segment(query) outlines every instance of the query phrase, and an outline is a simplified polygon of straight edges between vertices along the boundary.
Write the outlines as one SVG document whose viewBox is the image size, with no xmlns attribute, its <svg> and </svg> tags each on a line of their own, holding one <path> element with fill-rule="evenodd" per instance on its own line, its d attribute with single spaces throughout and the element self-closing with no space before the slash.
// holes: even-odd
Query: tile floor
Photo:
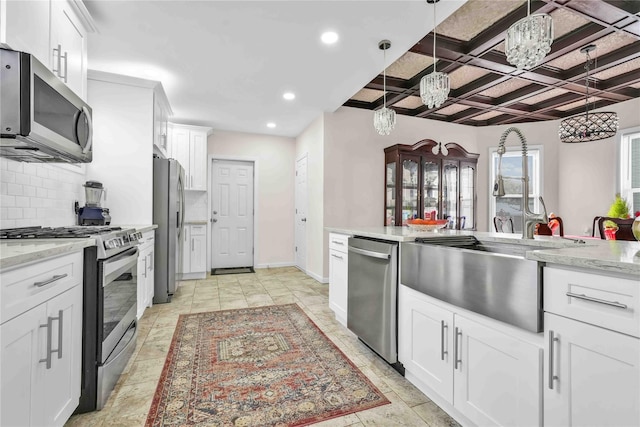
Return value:
<svg viewBox="0 0 640 427">
<path fill-rule="evenodd" d="M 64 427 L 90 426 L 95 427 L 115 427 L 144 426 L 158 380 L 160 376 L 179 314 L 277 304 L 297 303 L 324 332 L 393 403 L 379 407 L 316 424 L 320 426 L 427 426 L 431 427 L 458 426 L 456 422 L 418 390 L 367 348 L 349 331 L 336 321 L 333 313 L 328 307 L 328 285 L 320 283 L 293 267 L 272 269 L 258 269 L 255 274 L 242 274 L 206 277 L 206 279 L 182 282 L 171 304 L 156 305 L 146 310 L 139 323 L 139 334 L 135 352 L 103 410 L 91 413 L 73 416 Z"/>
</svg>

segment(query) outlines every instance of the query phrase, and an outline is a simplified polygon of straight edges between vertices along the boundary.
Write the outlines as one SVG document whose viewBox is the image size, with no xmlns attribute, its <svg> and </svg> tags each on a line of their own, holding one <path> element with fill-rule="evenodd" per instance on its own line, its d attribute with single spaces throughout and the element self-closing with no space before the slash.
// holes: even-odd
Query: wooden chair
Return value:
<svg viewBox="0 0 640 427">
<path fill-rule="evenodd" d="M 556 216 L 549 219 L 549 222 L 546 224 L 539 224 L 536 228 L 536 234 L 541 235 L 549 235 L 549 236 L 553 235 L 553 229 L 551 225 L 555 221 L 558 225 L 558 236 L 564 236 L 563 222 L 561 218 Z"/>
<path fill-rule="evenodd" d="M 514 233 L 514 228 L 513 221 L 511 217 L 499 217 L 497 216 L 493 218 L 494 225 L 496 232 Z"/>
<path fill-rule="evenodd" d="M 604 221 L 611 221 L 617 224 L 618 229 L 615 235 L 616 240 L 636 241 L 632 231 L 632 225 L 634 221 L 634 218 L 624 219 L 618 218 L 604 217 L 600 217 L 596 220 L 601 239 L 605 239 L 604 228 Z"/>
</svg>

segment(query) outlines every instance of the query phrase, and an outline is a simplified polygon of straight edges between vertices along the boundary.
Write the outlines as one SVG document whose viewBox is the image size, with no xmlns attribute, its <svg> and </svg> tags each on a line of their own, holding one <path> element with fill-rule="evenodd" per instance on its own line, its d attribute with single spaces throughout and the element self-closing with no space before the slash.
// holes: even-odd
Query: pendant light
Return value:
<svg viewBox="0 0 640 427">
<path fill-rule="evenodd" d="M 618 117 L 616 112 L 593 112 L 589 113 L 589 74 L 591 62 L 590 53 L 597 47 L 594 45 L 587 45 L 579 50 L 586 55 L 586 77 L 585 81 L 586 85 L 585 113 L 570 117 L 561 121 L 559 135 L 561 142 L 566 143 L 577 143 L 582 142 L 595 141 L 615 136 L 618 128 Z"/>
<path fill-rule="evenodd" d="M 518 70 L 526 69 L 530 69 L 539 64 L 546 55 L 551 49 L 551 45 L 553 41 L 553 24 L 551 16 L 547 14 L 530 14 L 530 4 L 531 0 L 527 0 L 527 17 L 524 18 L 511 25 L 507 31 L 505 41 L 505 51 L 508 62 L 517 67 Z"/>
<path fill-rule="evenodd" d="M 448 74 L 436 71 L 436 3 L 440 0 L 427 0 L 427 3 L 432 3 L 434 7 L 433 48 L 433 72 L 427 75 L 422 77 L 420 84 L 420 95 L 423 103 L 429 107 L 429 108 L 438 107 L 447 99 L 450 91 L 450 80 Z"/>
<path fill-rule="evenodd" d="M 374 112 L 374 126 L 379 135 L 389 135 L 394 128 L 396 121 L 396 112 L 393 110 L 386 107 L 386 50 L 391 47 L 391 42 L 385 39 L 380 41 L 378 45 L 379 49 L 383 50 L 384 65 L 383 76 L 383 107 Z"/>
</svg>

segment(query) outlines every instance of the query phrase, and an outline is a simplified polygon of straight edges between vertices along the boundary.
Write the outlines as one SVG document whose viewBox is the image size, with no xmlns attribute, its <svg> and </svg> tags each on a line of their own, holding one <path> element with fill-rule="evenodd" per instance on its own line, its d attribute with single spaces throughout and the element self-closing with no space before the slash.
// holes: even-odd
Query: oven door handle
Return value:
<svg viewBox="0 0 640 427">
<path fill-rule="evenodd" d="M 103 278 L 102 285 L 103 287 L 107 285 L 121 274 L 131 268 L 132 266 L 137 265 L 138 257 L 138 248 L 136 247 L 128 250 L 110 259 L 103 261 Z"/>
</svg>

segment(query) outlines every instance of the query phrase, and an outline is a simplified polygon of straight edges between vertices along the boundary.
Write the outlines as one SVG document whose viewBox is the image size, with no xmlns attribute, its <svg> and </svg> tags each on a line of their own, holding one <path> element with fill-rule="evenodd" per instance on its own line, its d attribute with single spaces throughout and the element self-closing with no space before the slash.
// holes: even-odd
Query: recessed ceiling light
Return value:
<svg viewBox="0 0 640 427">
<path fill-rule="evenodd" d="M 276 124 L 272 122 L 268 122 L 270 123 L 267 123 L 267 127 L 271 128 L 275 128 L 276 126 Z"/>
<path fill-rule="evenodd" d="M 322 34 L 321 37 L 322 42 L 326 44 L 333 44 L 337 42 L 339 37 L 337 33 L 332 31 L 327 31 Z"/>
<path fill-rule="evenodd" d="M 286 100 L 291 100 L 295 99 L 295 94 L 291 92 L 286 92 L 283 94 L 283 98 Z"/>
</svg>

